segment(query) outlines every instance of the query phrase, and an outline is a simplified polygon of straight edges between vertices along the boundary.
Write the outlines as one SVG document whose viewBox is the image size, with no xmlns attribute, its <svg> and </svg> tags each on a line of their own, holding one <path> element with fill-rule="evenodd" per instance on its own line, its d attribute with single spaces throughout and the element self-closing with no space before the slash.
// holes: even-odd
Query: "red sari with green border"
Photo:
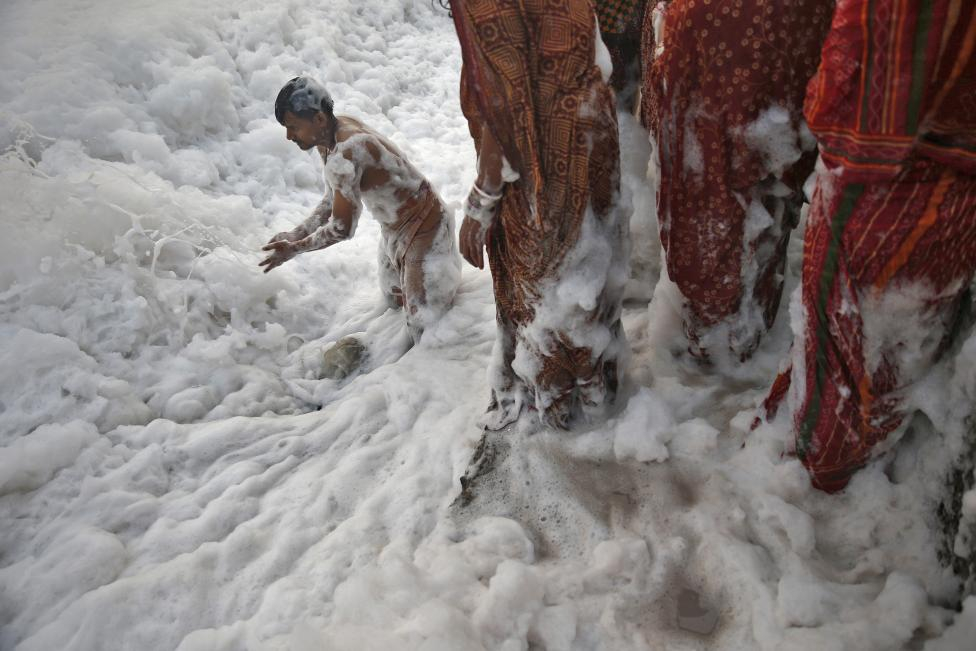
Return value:
<svg viewBox="0 0 976 651">
<path fill-rule="evenodd" d="M 797 452 L 818 488 L 833 492 L 845 487 L 853 473 L 870 459 L 877 446 L 905 421 L 905 393 L 932 367 L 966 323 L 970 287 L 976 268 L 976 19 L 972 0 L 840 0 L 825 46 L 821 68 L 810 83 L 804 113 L 820 144 L 825 167 L 819 175 L 805 239 L 801 289 L 803 316 L 794 344 L 793 367 L 778 378 L 765 404 L 770 416 L 790 388 Z"/>
</svg>

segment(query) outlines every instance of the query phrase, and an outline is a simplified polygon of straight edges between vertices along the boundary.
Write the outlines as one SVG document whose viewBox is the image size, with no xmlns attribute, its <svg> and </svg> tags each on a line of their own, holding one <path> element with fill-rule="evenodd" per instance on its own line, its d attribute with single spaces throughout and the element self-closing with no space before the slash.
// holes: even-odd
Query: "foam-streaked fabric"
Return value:
<svg viewBox="0 0 976 651">
<path fill-rule="evenodd" d="M 802 347 L 802 362 L 779 377 L 767 401 L 767 412 L 773 412 L 791 382 L 794 386 L 796 450 L 818 488 L 833 492 L 845 487 L 851 475 L 869 459 L 873 447 L 898 427 L 903 420 L 902 391 L 922 377 L 944 351 L 962 321 L 976 264 L 976 177 L 923 159 L 887 183 L 847 183 L 826 172 L 819 180 L 805 238 L 802 285 L 803 327 L 794 345 Z"/>
<path fill-rule="evenodd" d="M 621 337 L 619 291 L 604 291 L 585 318 L 609 328 L 613 340 L 600 351 L 575 345 L 573 330 L 551 331 L 546 351 L 522 338 L 524 328 L 532 322 L 544 287 L 558 280 L 568 253 L 578 244 L 585 215 L 590 210 L 597 222 L 605 222 L 616 209 L 619 181 L 619 151 L 614 98 L 595 64 L 596 17 L 588 0 L 454 0 L 452 9 L 463 55 L 461 103 L 477 148 L 482 126 L 486 124 L 520 178 L 505 187 L 498 216 L 486 246 L 492 272 L 502 352 L 503 381 L 493 388 L 495 401 L 524 383 L 552 424 L 565 425 L 578 404 L 599 403 L 616 388 L 618 343 Z M 536 372 L 518 377 L 511 369 L 516 347 L 521 343 L 539 355 Z"/>
<path fill-rule="evenodd" d="M 668 273 L 685 299 L 684 327 L 695 356 L 708 358 L 720 343 L 708 344 L 706 334 L 721 324 L 731 329 L 724 344 L 739 358 L 749 357 L 776 314 L 781 295 L 786 246 L 802 201 L 801 187 L 815 160 L 814 143 L 802 137 L 802 107 L 807 82 L 816 70 L 833 8 L 833 0 L 674 0 L 666 5 L 662 33 L 663 51 L 656 59 L 652 13 L 648 11 L 644 21 L 642 118 L 656 142 L 661 168 L 658 214 Z M 752 134 L 757 122 L 771 111 L 778 111 L 784 127 L 778 140 Z M 794 160 L 785 164 L 773 158 L 789 147 L 795 149 Z M 751 203 L 758 215 L 760 205 L 771 218 L 754 218 L 747 229 Z"/>
<path fill-rule="evenodd" d="M 818 178 L 805 241 L 801 287 L 804 319 L 794 341 L 794 365 L 778 377 L 765 402 L 767 417 L 774 415 L 781 400 L 789 393 L 793 412 L 797 452 L 818 488 L 832 492 L 844 488 L 852 475 L 904 420 L 904 391 L 928 371 L 965 323 L 969 286 L 976 271 L 976 182 L 972 158 L 976 124 L 974 40 L 976 36 L 973 2 L 956 0 L 839 0 L 819 74 L 810 82 L 805 109 L 811 129 L 820 141 L 825 167 Z"/>
</svg>

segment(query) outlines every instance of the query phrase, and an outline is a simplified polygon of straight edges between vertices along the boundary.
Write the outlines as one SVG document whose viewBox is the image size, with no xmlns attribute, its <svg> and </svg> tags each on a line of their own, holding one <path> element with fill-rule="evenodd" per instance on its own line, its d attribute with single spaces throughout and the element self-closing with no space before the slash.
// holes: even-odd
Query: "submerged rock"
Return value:
<svg viewBox="0 0 976 651">
<path fill-rule="evenodd" d="M 356 337 L 344 337 L 338 341 L 330 348 L 323 353 L 322 378 L 340 380 L 349 376 L 359 369 L 365 358 L 366 348 Z"/>
</svg>

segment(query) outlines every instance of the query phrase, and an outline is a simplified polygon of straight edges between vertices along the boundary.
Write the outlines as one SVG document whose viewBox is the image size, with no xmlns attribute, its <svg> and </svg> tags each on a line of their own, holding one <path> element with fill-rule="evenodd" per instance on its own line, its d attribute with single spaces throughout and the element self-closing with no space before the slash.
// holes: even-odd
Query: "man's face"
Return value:
<svg viewBox="0 0 976 651">
<path fill-rule="evenodd" d="M 318 113 L 308 119 L 297 116 L 290 112 L 286 112 L 284 118 L 284 125 L 286 129 L 286 137 L 297 145 L 303 150 L 308 150 L 317 145 L 326 143 L 330 125 L 328 117 L 323 113 Z"/>
</svg>

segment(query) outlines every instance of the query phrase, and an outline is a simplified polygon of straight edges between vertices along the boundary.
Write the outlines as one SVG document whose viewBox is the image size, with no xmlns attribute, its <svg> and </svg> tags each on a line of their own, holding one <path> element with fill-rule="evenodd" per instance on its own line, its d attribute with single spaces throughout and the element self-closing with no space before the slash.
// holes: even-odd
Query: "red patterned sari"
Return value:
<svg viewBox="0 0 976 651">
<path fill-rule="evenodd" d="M 487 126 L 520 179 L 505 186 L 499 214 L 486 244 L 493 280 L 499 336 L 491 410 L 519 410 L 523 397 L 531 400 L 549 423 L 564 428 L 580 409 L 599 405 L 617 388 L 617 359 L 623 344 L 619 311 L 626 264 L 616 206 L 619 180 L 619 149 L 613 96 L 594 62 L 596 18 L 588 0 L 454 0 L 452 9 L 463 56 L 461 105 L 477 147 L 483 125 Z M 568 305 L 574 276 L 596 287 L 595 300 Z M 579 260 L 581 250 L 600 251 L 594 258 Z"/>
<path fill-rule="evenodd" d="M 801 290 L 804 320 L 796 330 L 792 368 L 778 378 L 765 404 L 771 414 L 790 387 L 797 451 L 818 488 L 833 492 L 845 487 L 854 471 L 868 461 L 875 448 L 903 423 L 905 392 L 930 369 L 962 327 L 976 265 L 976 15 L 972 0 L 840 0 L 818 74 L 810 83 L 804 112 L 820 144 L 826 168 L 819 175 L 805 240 Z"/>
<path fill-rule="evenodd" d="M 833 0 L 673 0 L 666 5 L 662 33 L 663 51 L 656 58 L 652 12 L 647 11 L 644 24 L 642 117 L 656 145 L 661 168 L 658 215 L 667 271 L 684 299 L 683 323 L 693 356 L 704 359 L 731 353 L 734 359 L 749 358 L 775 317 L 781 296 L 786 249 L 790 232 L 797 222 L 804 180 L 812 171 L 816 156 L 814 143 L 803 135 L 802 105 L 807 82 L 815 72 L 833 8 Z"/>
</svg>

